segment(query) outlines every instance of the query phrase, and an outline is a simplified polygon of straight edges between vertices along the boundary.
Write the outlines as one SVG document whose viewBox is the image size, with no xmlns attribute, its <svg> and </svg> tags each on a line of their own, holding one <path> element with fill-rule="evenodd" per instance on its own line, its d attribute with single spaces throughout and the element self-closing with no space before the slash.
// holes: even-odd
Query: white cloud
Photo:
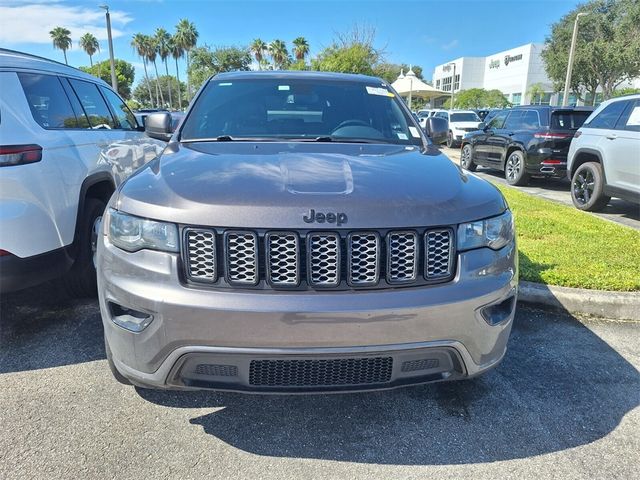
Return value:
<svg viewBox="0 0 640 480">
<path fill-rule="evenodd" d="M 444 44 L 440 47 L 444 50 L 449 50 L 458 46 L 459 42 L 457 39 L 454 39 L 449 42 L 445 44 Z"/>
<path fill-rule="evenodd" d="M 90 32 L 100 40 L 107 40 L 107 35 L 104 11 L 97 7 L 91 8 L 80 6 L 73 6 L 50 0 L 45 3 L 40 0 L 31 0 L 27 3 L 19 3 L 11 1 L 0 1 L 0 17 L 2 25 L 0 29 L 0 43 L 7 45 L 11 44 L 34 43 L 51 43 L 49 32 L 54 28 L 60 26 L 69 29 L 75 47 L 80 37 L 85 33 Z M 114 38 L 124 35 L 124 31 L 120 29 L 134 19 L 127 13 L 122 11 L 111 10 L 112 34 Z"/>
</svg>

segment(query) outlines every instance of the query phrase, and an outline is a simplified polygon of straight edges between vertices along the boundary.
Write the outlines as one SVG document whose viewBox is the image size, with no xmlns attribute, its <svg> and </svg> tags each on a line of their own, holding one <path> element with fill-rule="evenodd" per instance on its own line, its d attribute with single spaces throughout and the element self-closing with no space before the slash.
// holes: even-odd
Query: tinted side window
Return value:
<svg viewBox="0 0 640 480">
<path fill-rule="evenodd" d="M 493 119 L 489 122 L 488 127 L 494 129 L 501 129 L 504 127 L 505 121 L 509 112 L 504 111 L 506 112 L 501 112 L 495 115 Z"/>
<path fill-rule="evenodd" d="M 534 110 L 528 110 L 524 112 L 522 119 L 522 129 L 534 129 L 540 127 L 540 121 L 538 112 Z"/>
<path fill-rule="evenodd" d="M 590 114 L 590 111 L 553 111 L 551 115 L 551 129 L 565 129 L 576 130 L 581 127 Z"/>
<path fill-rule="evenodd" d="M 522 119 L 524 112 L 520 110 L 513 110 L 506 121 L 505 128 L 510 129 L 514 129 L 514 130 L 522 128 Z"/>
<path fill-rule="evenodd" d="M 96 85 L 92 83 L 73 79 L 69 80 L 89 119 L 90 124 L 92 128 L 107 128 L 111 129 L 116 127 L 115 122 L 107 106 Z"/>
<path fill-rule="evenodd" d="M 616 129 L 621 130 L 626 130 L 640 132 L 640 100 L 636 100 L 627 103 L 629 103 L 628 107 L 622 115 L 616 126 Z"/>
<path fill-rule="evenodd" d="M 612 103 L 606 107 L 594 118 L 587 124 L 584 126 L 591 128 L 613 129 L 620 116 L 628 104 L 628 101 L 618 101 L 613 103 Z"/>
<path fill-rule="evenodd" d="M 134 116 L 125 103 L 119 96 L 109 89 L 104 87 L 99 87 L 106 99 L 110 104 L 116 116 L 121 129 L 132 130 L 136 128 L 137 124 Z"/>
<path fill-rule="evenodd" d="M 23 73 L 19 73 L 18 76 L 24 91 L 33 117 L 36 122 L 44 128 L 51 129 L 78 128 L 78 122 L 67 96 L 58 78 L 53 75 L 46 75 Z"/>
</svg>

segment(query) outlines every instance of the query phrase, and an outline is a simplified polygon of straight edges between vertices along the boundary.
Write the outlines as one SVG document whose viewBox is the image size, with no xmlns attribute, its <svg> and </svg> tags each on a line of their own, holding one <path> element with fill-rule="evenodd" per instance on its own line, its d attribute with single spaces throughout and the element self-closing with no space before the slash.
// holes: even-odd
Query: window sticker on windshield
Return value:
<svg viewBox="0 0 640 480">
<path fill-rule="evenodd" d="M 393 97 L 394 95 L 386 89 L 381 87 L 376 87 L 366 86 L 366 91 L 367 89 L 368 94 L 373 95 L 385 96 L 389 97 Z"/>
<path fill-rule="evenodd" d="M 288 85 L 279 85 L 278 88 L 279 91 L 288 91 L 290 90 L 290 86 Z"/>
<path fill-rule="evenodd" d="M 222 83 L 219 83 L 218 86 L 231 86 L 232 84 L 232 82 L 226 82 Z"/>
<path fill-rule="evenodd" d="M 640 126 L 640 106 L 636 106 L 631 113 L 628 120 L 626 124 L 628 126 Z"/>
<path fill-rule="evenodd" d="M 414 138 L 420 138 L 420 135 L 418 129 L 415 127 L 411 126 L 410 125 L 409 130 L 411 134 Z"/>
<path fill-rule="evenodd" d="M 399 139 L 403 140 L 407 140 L 408 138 L 408 137 L 405 133 L 399 132 L 398 131 L 397 135 Z"/>
</svg>

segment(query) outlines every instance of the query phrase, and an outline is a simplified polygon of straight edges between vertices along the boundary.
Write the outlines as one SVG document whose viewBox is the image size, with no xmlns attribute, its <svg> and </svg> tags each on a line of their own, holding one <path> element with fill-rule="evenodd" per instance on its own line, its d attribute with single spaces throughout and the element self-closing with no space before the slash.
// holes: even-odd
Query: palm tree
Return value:
<svg viewBox="0 0 640 480">
<path fill-rule="evenodd" d="M 169 107 L 172 108 L 172 96 L 171 79 L 169 75 L 167 58 L 168 58 L 171 52 L 169 46 L 171 40 L 171 36 L 165 29 L 161 28 L 157 28 L 155 34 L 155 38 L 157 43 L 158 49 L 158 53 L 165 65 L 165 69 L 167 77 L 168 86 L 169 92 Z"/>
<path fill-rule="evenodd" d="M 159 75 L 157 67 L 156 60 L 158 52 L 158 44 L 155 37 L 147 36 L 146 55 L 149 62 L 153 63 L 155 69 L 156 75 L 156 100 L 159 92 L 161 104 L 159 103 L 164 109 L 165 103 L 163 93 L 160 84 Z"/>
<path fill-rule="evenodd" d="M 272 58 L 274 65 L 276 69 L 282 69 L 289 58 L 289 54 L 284 41 L 280 40 L 274 40 L 268 45 L 268 50 Z"/>
<path fill-rule="evenodd" d="M 50 35 L 53 41 L 53 45 L 54 49 L 59 49 L 63 51 L 64 56 L 65 64 L 68 64 L 67 60 L 66 51 L 72 47 L 72 41 L 70 36 L 71 32 L 67 29 L 63 27 L 56 27 L 50 31 Z"/>
<path fill-rule="evenodd" d="M 258 63 L 259 69 L 262 69 L 265 54 L 268 52 L 268 46 L 262 39 L 256 38 L 258 39 L 254 39 L 250 46 L 250 51 L 254 56 L 254 57 Z"/>
<path fill-rule="evenodd" d="M 147 66 L 147 58 L 146 53 L 147 43 L 147 36 L 141 33 L 136 33 L 132 38 L 131 45 L 139 56 L 142 58 L 143 64 L 148 91 L 151 105 L 153 102 L 153 96 L 151 90 L 151 83 L 148 75 Z"/>
<path fill-rule="evenodd" d="M 182 97 L 181 86 L 179 78 L 178 60 L 184 56 L 184 51 L 180 45 L 175 41 L 175 36 L 170 38 L 169 47 L 171 54 L 175 61 L 176 69 L 176 77 L 178 85 L 178 95 L 179 109 L 182 110 Z"/>
<path fill-rule="evenodd" d="M 296 60 L 300 61 L 304 61 L 305 57 L 309 52 L 309 45 L 307 41 L 304 37 L 298 37 L 292 41 L 294 46 L 293 51 Z"/>
<path fill-rule="evenodd" d="M 194 24 L 187 19 L 181 19 L 176 26 L 176 34 L 174 35 L 176 43 L 185 51 L 187 66 L 187 89 L 188 97 L 191 98 L 191 88 L 189 71 L 190 61 L 189 52 L 196 45 L 199 34 Z"/>
<path fill-rule="evenodd" d="M 79 40 L 79 46 L 89 55 L 90 59 L 90 63 L 91 67 L 93 66 L 92 57 L 95 53 L 100 51 L 99 43 L 97 39 L 93 34 L 89 33 L 85 33 Z"/>
</svg>

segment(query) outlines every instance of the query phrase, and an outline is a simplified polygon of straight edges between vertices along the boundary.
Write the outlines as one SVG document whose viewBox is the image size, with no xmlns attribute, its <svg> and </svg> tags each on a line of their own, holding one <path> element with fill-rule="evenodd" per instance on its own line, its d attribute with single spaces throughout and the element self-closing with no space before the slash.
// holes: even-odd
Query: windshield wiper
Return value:
<svg viewBox="0 0 640 480">
<path fill-rule="evenodd" d="M 280 142 L 285 140 L 283 138 L 275 137 L 234 137 L 230 135 L 221 135 L 216 137 L 198 138 L 180 140 L 184 143 L 207 142 L 232 142 L 230 141 L 239 142 Z"/>
<path fill-rule="evenodd" d="M 312 139 L 307 139 L 303 138 L 294 140 L 300 141 L 315 142 L 326 142 L 349 143 L 360 143 L 379 144 L 392 143 L 384 140 L 379 140 L 364 138 L 347 137 L 329 136 L 319 136 Z"/>
</svg>

